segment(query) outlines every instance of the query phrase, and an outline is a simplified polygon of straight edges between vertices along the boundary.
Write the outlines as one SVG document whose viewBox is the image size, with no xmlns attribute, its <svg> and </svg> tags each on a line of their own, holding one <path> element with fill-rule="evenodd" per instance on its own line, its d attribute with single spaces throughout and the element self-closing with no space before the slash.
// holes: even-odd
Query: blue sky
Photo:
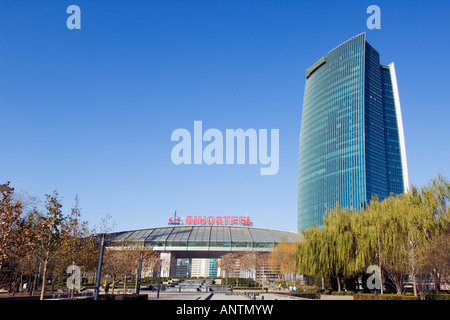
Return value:
<svg viewBox="0 0 450 320">
<path fill-rule="evenodd" d="M 2 135 L 0 142 L 0 183 L 11 181 L 12 186 L 44 201 L 45 195 L 56 189 L 62 197 L 65 213 L 69 212 L 78 193 L 83 218 L 96 227 L 107 214 L 116 224 L 115 231 L 165 226 L 176 209 L 178 215 L 237 216 L 249 213 L 256 227 L 296 231 L 297 219 L 297 176 L 299 136 L 306 69 L 337 45 L 362 32 L 367 32 L 367 39 L 380 53 L 382 64 L 395 62 L 403 115 L 410 183 L 421 186 L 439 173 L 450 176 L 449 107 L 450 96 L 449 83 L 450 65 L 446 56 L 450 49 L 450 27 L 448 21 L 449 1 L 232 1 L 158 1 L 118 0 L 24 1 L 0 0 L 0 119 Z M 204 129 L 280 129 L 280 167 L 277 175 L 263 176 L 259 174 L 260 165 L 173 165 L 170 155 L 174 143 L 170 141 L 172 130 L 183 127 L 193 132 L 194 120 L 202 120 Z M 381 7 L 381 30 L 368 30 L 366 9 L 371 3 Z M 81 30 L 68 30 L 66 7 L 76 3 L 81 9 Z"/>
</svg>

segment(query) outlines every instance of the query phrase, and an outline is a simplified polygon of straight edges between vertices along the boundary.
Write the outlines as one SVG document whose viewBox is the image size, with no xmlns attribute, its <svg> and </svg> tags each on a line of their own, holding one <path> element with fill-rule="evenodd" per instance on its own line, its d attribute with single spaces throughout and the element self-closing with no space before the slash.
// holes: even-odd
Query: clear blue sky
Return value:
<svg viewBox="0 0 450 320">
<path fill-rule="evenodd" d="M 44 201 L 46 195 L 56 189 L 63 198 L 64 210 L 69 214 L 75 194 L 79 195 L 83 218 L 96 226 L 108 214 L 116 224 L 115 231 L 164 226 L 175 210 L 179 216 L 198 215 L 245 215 L 248 211 L 256 227 L 296 231 L 297 219 L 297 176 L 299 136 L 306 69 L 337 45 L 362 32 L 367 32 L 367 39 L 380 53 L 383 65 L 395 61 L 403 115 L 410 183 L 421 186 L 439 173 L 450 176 L 449 120 L 450 116 L 449 64 L 447 56 L 450 51 L 450 3 L 446 1 L 247 1 L 243 0 L 213 1 L 132 1 L 59 0 L 51 1 L 0 0 L 0 183 L 10 181 L 17 191 L 23 191 Z M 280 167 L 277 176 L 263 176 L 259 174 L 260 165 L 174 165 L 169 157 L 174 143 L 170 141 L 172 131 L 178 128 L 193 130 L 193 120 L 202 120 L 204 129 L 280 129 Z M 66 9 L 71 3 L 81 7 L 81 30 L 68 30 Z M 366 9 L 371 3 L 381 7 L 381 30 L 368 30 Z"/>
</svg>

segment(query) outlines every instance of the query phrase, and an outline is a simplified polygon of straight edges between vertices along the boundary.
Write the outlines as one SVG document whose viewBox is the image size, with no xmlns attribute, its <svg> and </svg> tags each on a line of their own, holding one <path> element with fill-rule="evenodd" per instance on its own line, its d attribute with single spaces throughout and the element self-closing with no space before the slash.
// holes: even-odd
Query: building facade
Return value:
<svg viewBox="0 0 450 320">
<path fill-rule="evenodd" d="M 131 245 L 150 247 L 159 252 L 161 260 L 161 273 L 163 277 L 208 277 L 212 278 L 225 275 L 218 265 L 218 262 L 223 255 L 233 253 L 236 257 L 236 269 L 227 277 L 248 277 L 248 270 L 241 270 L 240 265 L 239 254 L 251 252 L 256 253 L 270 253 L 281 241 L 295 242 L 303 240 L 302 235 L 297 233 L 243 226 L 191 226 L 181 225 L 110 233 L 107 242 L 109 247 L 118 247 Z M 253 272 L 251 277 L 255 279 L 272 279 L 278 277 L 279 270 L 275 270 L 265 262 Z"/>
<path fill-rule="evenodd" d="M 392 194 L 399 194 L 405 192 L 409 186 L 406 158 L 405 144 L 398 89 L 394 64 L 381 65 L 379 53 L 366 41 L 366 34 L 362 33 L 338 46 L 307 69 L 301 125 L 299 157 L 298 192 L 298 232 L 313 225 L 321 225 L 328 209 L 338 204 L 342 207 L 358 210 L 367 204 L 375 195 L 381 200 Z"/>
</svg>

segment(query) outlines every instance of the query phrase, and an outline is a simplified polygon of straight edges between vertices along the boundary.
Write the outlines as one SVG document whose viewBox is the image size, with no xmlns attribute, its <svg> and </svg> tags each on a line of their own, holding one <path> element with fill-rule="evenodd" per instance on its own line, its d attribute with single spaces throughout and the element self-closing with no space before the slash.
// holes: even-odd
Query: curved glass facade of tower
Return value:
<svg viewBox="0 0 450 320">
<path fill-rule="evenodd" d="M 403 193 L 408 187 L 408 179 L 405 148 L 400 106 L 394 65 L 384 66 L 380 65 L 379 53 L 366 42 L 364 33 L 349 40 L 335 48 L 306 71 L 306 81 L 301 124 L 299 162 L 298 193 L 298 231 L 313 225 L 321 225 L 328 208 L 334 207 L 338 202 L 340 206 L 358 210 L 367 203 L 376 195 L 381 200 L 392 194 Z"/>
</svg>

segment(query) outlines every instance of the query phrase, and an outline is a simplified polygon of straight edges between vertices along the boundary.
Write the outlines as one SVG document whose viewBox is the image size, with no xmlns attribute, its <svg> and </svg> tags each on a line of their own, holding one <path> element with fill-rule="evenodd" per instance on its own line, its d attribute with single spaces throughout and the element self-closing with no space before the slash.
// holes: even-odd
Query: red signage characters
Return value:
<svg viewBox="0 0 450 320">
<path fill-rule="evenodd" d="M 187 216 L 185 219 L 185 224 L 200 225 L 243 225 L 250 226 L 254 223 L 251 221 L 249 216 L 207 216 L 209 217 L 203 216 Z"/>
</svg>

